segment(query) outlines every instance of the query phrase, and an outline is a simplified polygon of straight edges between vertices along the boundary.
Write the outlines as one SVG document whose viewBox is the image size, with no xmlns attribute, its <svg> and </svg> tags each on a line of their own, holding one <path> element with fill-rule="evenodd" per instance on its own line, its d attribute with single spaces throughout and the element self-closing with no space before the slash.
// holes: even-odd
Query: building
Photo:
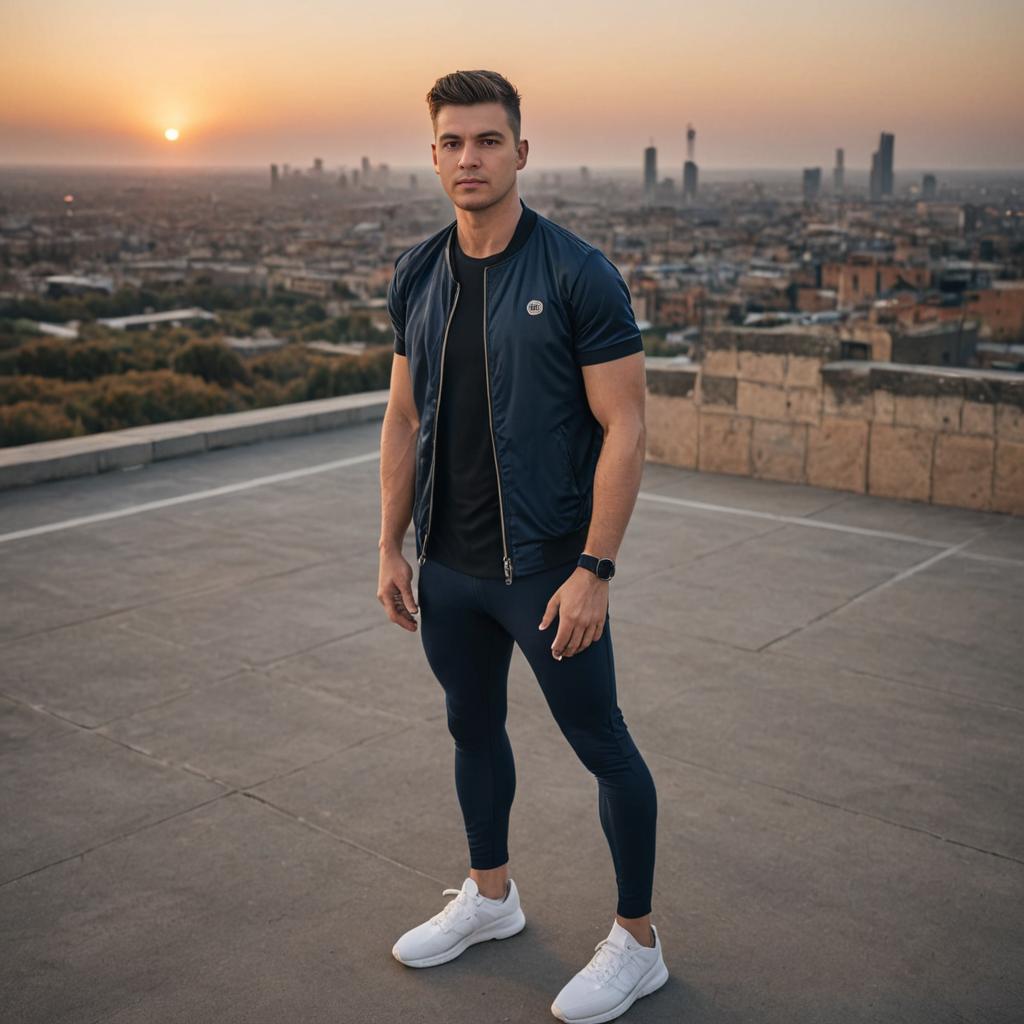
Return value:
<svg viewBox="0 0 1024 1024">
<path fill-rule="evenodd" d="M 803 172 L 803 197 L 805 201 L 812 201 L 817 199 L 820 193 L 822 171 L 820 167 L 816 168 L 805 168 Z"/>
<path fill-rule="evenodd" d="M 833 172 L 833 189 L 835 194 L 840 195 L 844 194 L 845 184 L 844 149 L 838 147 L 835 152 L 835 164 Z"/>
<path fill-rule="evenodd" d="M 261 328 L 256 331 L 253 336 L 241 337 L 225 336 L 222 342 L 238 354 L 245 357 L 263 354 L 283 348 L 288 343 L 286 339 L 274 337 Z"/>
<path fill-rule="evenodd" d="M 879 148 L 872 154 L 872 160 L 869 190 L 871 201 L 880 201 L 883 197 L 892 195 L 894 176 L 893 168 L 894 150 L 894 134 L 882 132 L 880 136 Z"/>
<path fill-rule="evenodd" d="M 892 196 L 894 189 L 894 134 L 883 132 L 880 137 L 879 154 L 881 182 L 881 192 L 883 196 Z"/>
<path fill-rule="evenodd" d="M 644 149 L 644 171 L 643 184 L 645 197 L 653 197 L 657 184 L 657 151 L 653 143 Z"/>
<path fill-rule="evenodd" d="M 159 312 L 108 318 L 98 318 L 96 323 L 114 330 L 153 329 L 163 326 L 179 327 L 190 322 L 217 321 L 217 315 L 209 311 L 196 307 L 190 307 Z"/>
<path fill-rule="evenodd" d="M 688 160 L 684 163 L 683 174 L 683 195 L 685 200 L 695 200 L 697 196 L 698 186 L 698 168 L 695 162 Z"/>
<path fill-rule="evenodd" d="M 956 321 L 927 324 L 894 332 L 892 336 L 892 347 L 891 360 L 895 363 L 944 366 L 969 366 L 975 364 L 979 321 L 962 318 Z"/>
<path fill-rule="evenodd" d="M 979 318 L 991 333 L 991 341 L 1010 344 L 1024 344 L 1024 280 L 994 280 L 989 288 L 964 291 L 964 309 L 972 316 Z"/>
<path fill-rule="evenodd" d="M 692 201 L 696 199 L 698 187 L 698 169 L 695 159 L 695 144 L 696 132 L 692 125 L 688 125 L 686 134 L 687 146 L 687 157 L 683 169 L 683 201 Z"/>
<path fill-rule="evenodd" d="M 93 293 L 112 294 L 115 288 L 112 277 L 99 276 L 69 275 L 51 275 L 45 278 L 46 296 L 50 298 L 59 298 L 65 295 L 80 295 Z"/>
<path fill-rule="evenodd" d="M 934 174 L 926 173 L 922 179 L 921 196 L 923 200 L 934 200 L 937 195 L 937 182 Z"/>
<path fill-rule="evenodd" d="M 828 263 L 822 266 L 822 287 L 835 289 L 837 296 L 837 309 L 851 309 L 874 300 L 877 297 L 900 287 L 921 290 L 928 288 L 931 282 L 931 274 L 927 267 L 903 265 L 879 262 L 870 255 L 854 255 L 843 263 Z"/>
</svg>

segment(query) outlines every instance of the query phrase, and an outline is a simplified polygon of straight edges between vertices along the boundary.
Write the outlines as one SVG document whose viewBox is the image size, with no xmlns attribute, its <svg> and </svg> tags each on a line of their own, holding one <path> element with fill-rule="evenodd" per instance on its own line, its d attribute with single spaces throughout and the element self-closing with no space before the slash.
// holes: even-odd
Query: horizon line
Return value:
<svg viewBox="0 0 1024 1024">
<path fill-rule="evenodd" d="M 37 162 L 16 162 L 0 161 L 0 170 L 26 170 L 49 169 L 84 170 L 225 171 L 267 172 L 272 164 L 282 165 L 292 161 L 271 160 L 259 163 L 221 164 L 213 163 L 192 165 L 119 162 L 115 163 Z M 1024 174 L 1024 167 L 988 167 L 924 165 L 894 168 L 894 175 L 922 172 Z M 816 164 L 756 165 L 703 165 L 698 162 L 698 169 L 705 172 L 734 171 L 799 171 L 814 167 L 833 169 L 834 165 Z M 578 170 L 582 167 L 597 171 L 634 171 L 634 164 L 594 164 L 575 163 L 541 165 L 537 170 Z M 434 171 L 431 165 L 388 163 L 389 169 Z M 359 160 L 354 160 L 350 163 L 324 166 L 324 174 L 333 173 L 340 169 L 359 169 Z M 870 166 L 844 164 L 844 171 L 870 173 Z M 310 170 L 310 165 L 294 165 L 293 169 Z"/>
</svg>

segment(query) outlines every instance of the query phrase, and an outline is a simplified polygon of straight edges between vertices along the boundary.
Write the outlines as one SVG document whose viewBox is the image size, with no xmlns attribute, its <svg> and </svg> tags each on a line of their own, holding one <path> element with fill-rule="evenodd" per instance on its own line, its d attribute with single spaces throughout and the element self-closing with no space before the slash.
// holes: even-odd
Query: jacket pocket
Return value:
<svg viewBox="0 0 1024 1024">
<path fill-rule="evenodd" d="M 574 494 L 577 498 L 581 497 L 581 491 L 579 482 L 569 447 L 566 435 L 566 429 L 564 424 L 560 424 L 557 431 L 558 442 L 561 450 L 564 463 L 566 467 L 567 477 L 571 482 Z"/>
</svg>

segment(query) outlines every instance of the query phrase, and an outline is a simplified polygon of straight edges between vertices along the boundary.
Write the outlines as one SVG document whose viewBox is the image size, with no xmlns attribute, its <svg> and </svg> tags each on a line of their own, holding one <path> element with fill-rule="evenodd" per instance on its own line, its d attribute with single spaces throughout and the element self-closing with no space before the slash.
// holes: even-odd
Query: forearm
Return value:
<svg viewBox="0 0 1024 1024">
<path fill-rule="evenodd" d="M 399 416 L 385 412 L 381 434 L 380 480 L 381 486 L 381 534 L 378 546 L 382 550 L 401 550 L 404 538 L 412 517 L 415 485 L 415 459 L 419 426 Z"/>
<path fill-rule="evenodd" d="M 592 515 L 585 548 L 587 553 L 600 557 L 615 559 L 634 507 L 643 472 L 646 448 L 645 429 L 641 422 L 633 424 L 621 424 L 605 430 L 601 452 L 595 471 Z"/>
</svg>

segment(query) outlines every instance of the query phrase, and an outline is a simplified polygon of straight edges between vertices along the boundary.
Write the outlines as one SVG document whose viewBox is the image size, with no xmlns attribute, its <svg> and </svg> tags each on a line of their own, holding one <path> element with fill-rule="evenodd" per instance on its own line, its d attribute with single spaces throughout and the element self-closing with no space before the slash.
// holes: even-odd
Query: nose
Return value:
<svg viewBox="0 0 1024 1024">
<path fill-rule="evenodd" d="M 464 147 L 460 155 L 459 164 L 459 168 L 465 168 L 474 167 L 479 165 L 479 158 L 476 149 L 472 145 L 467 143 Z"/>
</svg>

